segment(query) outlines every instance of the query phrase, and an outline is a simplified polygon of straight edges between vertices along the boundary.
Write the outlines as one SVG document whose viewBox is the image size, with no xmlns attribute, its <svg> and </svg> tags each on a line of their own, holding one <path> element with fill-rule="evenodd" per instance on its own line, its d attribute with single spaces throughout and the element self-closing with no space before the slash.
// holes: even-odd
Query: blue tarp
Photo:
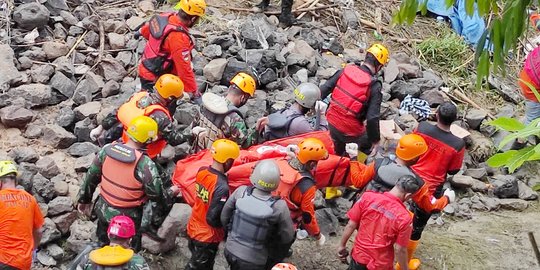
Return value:
<svg viewBox="0 0 540 270">
<path fill-rule="evenodd" d="M 476 46 L 486 27 L 484 20 L 479 14 L 477 4 L 474 4 L 474 14 L 470 17 L 465 10 L 465 0 L 456 0 L 456 3 L 448 9 L 444 0 L 427 0 L 427 10 L 440 16 L 447 17 L 450 21 L 455 32 L 464 37 L 465 41 L 471 45 Z M 424 0 L 419 0 L 420 4 L 424 3 Z"/>
</svg>

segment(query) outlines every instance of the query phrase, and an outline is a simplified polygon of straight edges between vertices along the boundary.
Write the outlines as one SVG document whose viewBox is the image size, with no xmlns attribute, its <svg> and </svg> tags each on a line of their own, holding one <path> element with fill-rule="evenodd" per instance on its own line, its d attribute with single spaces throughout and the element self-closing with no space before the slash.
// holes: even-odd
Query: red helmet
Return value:
<svg viewBox="0 0 540 270">
<path fill-rule="evenodd" d="M 294 265 L 287 263 L 278 263 L 271 269 L 274 270 L 297 270 L 297 269 Z"/>
<path fill-rule="evenodd" d="M 109 225 L 107 232 L 109 236 L 111 235 L 115 236 L 119 238 L 123 238 L 125 239 L 133 237 L 136 233 L 135 230 L 135 226 L 133 221 L 130 217 L 122 215 L 120 215 L 112 218 Z"/>
</svg>

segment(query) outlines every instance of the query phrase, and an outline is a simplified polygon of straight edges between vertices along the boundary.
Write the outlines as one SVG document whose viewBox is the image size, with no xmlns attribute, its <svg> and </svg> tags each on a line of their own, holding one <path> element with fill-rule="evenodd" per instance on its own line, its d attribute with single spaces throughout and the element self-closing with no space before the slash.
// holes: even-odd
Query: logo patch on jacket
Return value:
<svg viewBox="0 0 540 270">
<path fill-rule="evenodd" d="M 209 201 L 209 191 L 203 186 L 198 183 L 196 183 L 195 188 L 197 196 L 198 197 L 205 203 L 208 203 Z"/>
<path fill-rule="evenodd" d="M 185 62 L 186 60 L 186 62 L 190 61 L 190 50 L 186 50 L 182 51 L 182 56 Z"/>
</svg>

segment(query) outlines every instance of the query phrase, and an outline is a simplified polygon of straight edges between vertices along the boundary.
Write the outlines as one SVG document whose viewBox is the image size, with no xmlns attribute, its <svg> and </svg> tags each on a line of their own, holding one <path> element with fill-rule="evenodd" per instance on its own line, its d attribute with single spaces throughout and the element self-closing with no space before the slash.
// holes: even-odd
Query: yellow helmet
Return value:
<svg viewBox="0 0 540 270">
<path fill-rule="evenodd" d="M 205 13 L 205 10 L 207 5 L 205 1 L 203 0 L 180 0 L 176 6 L 174 8 L 177 10 L 181 10 L 188 14 L 189 15 L 202 17 Z"/>
<path fill-rule="evenodd" d="M 297 156 L 298 160 L 303 164 L 305 164 L 310 161 L 316 161 L 323 160 L 328 158 L 328 152 L 321 140 L 314 138 L 307 138 L 298 144 L 299 152 L 298 150 Z"/>
<path fill-rule="evenodd" d="M 237 143 L 234 142 L 230 140 L 224 139 L 218 139 L 212 144 L 211 151 L 213 159 L 220 163 L 225 163 L 230 159 L 235 159 L 239 157 L 240 153 L 240 149 Z"/>
<path fill-rule="evenodd" d="M 151 118 L 147 116 L 136 116 L 131 122 L 127 129 L 127 133 L 129 137 L 133 140 L 137 142 L 146 144 L 154 141 L 157 139 L 158 129 L 158 123 Z"/>
<path fill-rule="evenodd" d="M 115 246 L 106 246 L 102 248 L 90 252 L 89 257 L 90 261 L 98 265 L 103 266 L 117 266 L 125 264 L 130 261 L 134 254 L 134 250 L 124 248 L 121 246 L 117 245 Z"/>
<path fill-rule="evenodd" d="M 9 174 L 13 174 L 18 175 L 18 173 L 17 169 L 15 165 L 12 161 L 0 161 L 0 178 Z"/>
<path fill-rule="evenodd" d="M 367 52 L 372 54 L 378 61 L 381 65 L 384 65 L 388 63 L 389 61 L 389 53 L 388 49 L 381 44 L 380 44 L 376 43 L 378 44 L 373 44 L 367 51 Z"/>
<path fill-rule="evenodd" d="M 184 90 L 184 85 L 181 79 L 177 76 L 170 74 L 164 74 L 158 78 L 155 84 L 155 88 L 157 92 L 162 98 L 166 99 L 175 98 L 179 98 L 183 96 Z"/>
<path fill-rule="evenodd" d="M 251 76 L 243 72 L 240 72 L 233 77 L 229 83 L 234 84 L 244 92 L 248 94 L 252 97 L 253 97 L 256 89 L 256 83 L 255 79 Z"/>
</svg>

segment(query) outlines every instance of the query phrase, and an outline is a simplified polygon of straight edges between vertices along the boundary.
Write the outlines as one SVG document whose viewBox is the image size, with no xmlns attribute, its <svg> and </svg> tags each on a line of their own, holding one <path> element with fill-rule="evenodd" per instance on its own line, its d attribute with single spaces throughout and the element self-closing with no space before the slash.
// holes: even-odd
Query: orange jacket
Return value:
<svg viewBox="0 0 540 270">
<path fill-rule="evenodd" d="M 313 180 L 303 179 L 298 184 L 291 192 L 290 197 L 291 202 L 292 202 L 298 206 L 298 211 L 291 210 L 291 216 L 295 222 L 297 220 L 300 218 L 304 229 L 312 236 L 320 234 L 320 229 L 316 218 L 315 213 L 314 201 L 317 189 Z M 300 187 L 304 185 L 309 186 L 307 190 L 302 187 Z M 303 183 L 303 181 L 308 181 L 307 183 Z"/>
<path fill-rule="evenodd" d="M 197 87 L 191 61 L 191 51 L 193 47 L 189 36 L 181 32 L 171 32 L 165 39 L 162 46 L 163 50 L 171 54 L 174 62 L 171 73 L 178 76 L 183 81 L 186 92 L 196 92 Z M 144 67 L 142 64 L 139 64 L 139 76 L 143 79 L 150 81 L 154 81 L 157 79 L 155 75 Z M 187 27 L 183 25 L 178 16 L 169 16 L 169 23 L 175 26 L 183 27 L 187 31 Z M 150 33 L 149 25 L 147 22 L 140 30 L 141 35 L 148 40 Z"/>
</svg>

